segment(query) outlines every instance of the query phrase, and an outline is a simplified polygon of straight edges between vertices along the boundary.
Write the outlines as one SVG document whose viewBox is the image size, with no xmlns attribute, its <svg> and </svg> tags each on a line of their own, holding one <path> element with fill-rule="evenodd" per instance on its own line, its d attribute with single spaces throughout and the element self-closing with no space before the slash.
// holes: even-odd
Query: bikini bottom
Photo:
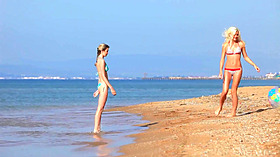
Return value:
<svg viewBox="0 0 280 157">
<path fill-rule="evenodd" d="M 237 72 L 242 70 L 242 68 L 225 68 L 225 71 L 229 71 L 228 72 L 232 74 L 230 75 L 233 75 Z"/>
<path fill-rule="evenodd" d="M 99 84 L 98 82 L 97 89 L 98 91 L 100 87 L 102 87 L 102 91 L 104 91 L 106 86 L 106 84 L 102 82 L 100 82 Z"/>
</svg>

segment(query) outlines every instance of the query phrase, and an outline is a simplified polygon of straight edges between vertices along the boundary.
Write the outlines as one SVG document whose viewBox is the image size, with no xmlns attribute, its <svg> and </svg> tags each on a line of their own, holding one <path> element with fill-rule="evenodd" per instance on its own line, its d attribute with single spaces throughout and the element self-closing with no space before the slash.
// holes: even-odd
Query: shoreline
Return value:
<svg viewBox="0 0 280 157">
<path fill-rule="evenodd" d="M 118 77 L 109 78 L 110 80 L 121 81 L 141 80 L 221 80 L 217 77 L 200 76 L 190 77 L 192 76 L 184 77 L 175 77 L 169 76 L 171 77 L 149 77 L 137 78 L 128 77 L 124 78 Z M 79 77 L 70 77 L 52 76 L 42 76 L 18 77 L 1 77 L 0 75 L 0 81 L 3 80 L 66 80 L 64 81 L 73 80 L 83 80 L 88 81 L 86 80 L 92 81 L 90 80 L 97 81 L 98 81 L 98 78 Z M 242 77 L 241 80 L 280 80 L 280 77 L 274 77 L 270 78 L 261 76 L 262 77 L 254 76 L 244 76 L 246 77 Z"/>
<path fill-rule="evenodd" d="M 209 156 L 280 156 L 280 134 L 279 130 L 280 126 L 280 108 L 272 109 L 267 100 L 267 93 L 273 86 L 256 86 L 254 87 L 240 87 L 238 90 L 239 104 L 238 102 L 237 116 L 232 118 L 225 117 L 231 112 L 231 105 L 230 90 L 229 92 L 222 111 L 219 116 L 215 116 L 214 111 L 218 107 L 220 94 L 195 98 L 170 101 L 152 102 L 130 106 L 109 109 L 106 111 L 121 111 L 141 115 L 143 120 L 148 120 L 149 123 L 140 124 L 136 126 L 149 127 L 141 133 L 128 135 L 135 138 L 135 143 L 127 145 L 121 147 L 120 152 L 125 154 L 121 156 L 200 156 L 204 155 Z"/>
</svg>

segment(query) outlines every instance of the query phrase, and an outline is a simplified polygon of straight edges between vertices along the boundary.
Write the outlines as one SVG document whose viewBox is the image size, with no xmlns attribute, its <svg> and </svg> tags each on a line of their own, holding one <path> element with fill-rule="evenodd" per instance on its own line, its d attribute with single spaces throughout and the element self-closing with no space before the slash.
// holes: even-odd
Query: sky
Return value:
<svg viewBox="0 0 280 157">
<path fill-rule="evenodd" d="M 235 26 L 240 29 L 242 38 L 245 42 L 248 55 L 261 69 L 261 73 L 257 74 L 253 67 L 242 59 L 243 66 L 246 70 L 243 75 L 264 75 L 269 72 L 279 72 L 280 46 L 280 1 L 276 0 L 238 0 L 234 1 L 212 0 L 203 1 L 191 0 L 147 0 L 143 1 L 135 0 L 104 0 L 100 1 L 92 0 L 75 1 L 71 0 L 58 0 L 54 1 L 48 0 L 0 0 L 0 75 L 9 73 L 32 74 L 36 75 L 36 71 L 30 72 L 32 68 L 40 70 L 40 75 L 44 74 L 42 69 L 48 70 L 48 75 L 52 75 L 52 71 L 63 71 L 76 66 L 68 64 L 75 63 L 78 68 L 72 73 L 79 75 L 78 71 L 91 75 L 90 71 L 94 69 L 91 63 L 82 66 L 78 64 L 86 60 L 94 62 L 96 55 L 96 49 L 100 43 L 106 43 L 110 45 L 109 55 L 106 59 L 112 70 L 113 76 L 142 76 L 144 72 L 150 74 L 149 76 L 176 75 L 174 76 L 203 75 L 210 76 L 219 74 L 219 64 L 221 53 L 221 47 L 224 40 L 222 36 L 223 31 L 231 26 Z M 68 63 L 60 67 L 60 63 Z M 133 65 L 136 61 L 138 65 Z"/>
</svg>

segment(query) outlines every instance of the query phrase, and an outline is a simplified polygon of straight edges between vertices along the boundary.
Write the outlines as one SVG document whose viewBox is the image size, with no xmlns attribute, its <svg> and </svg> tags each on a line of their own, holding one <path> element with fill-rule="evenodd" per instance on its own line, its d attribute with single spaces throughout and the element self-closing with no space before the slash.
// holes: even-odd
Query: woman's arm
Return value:
<svg viewBox="0 0 280 157">
<path fill-rule="evenodd" d="M 246 51 L 245 44 L 246 43 L 242 42 L 240 44 L 241 46 L 242 54 L 244 58 L 244 60 L 253 66 L 254 66 L 254 67 L 258 73 L 259 71 L 260 73 L 260 68 L 249 58 Z"/>
<path fill-rule="evenodd" d="M 223 75 L 222 71 L 223 73 L 223 68 L 225 59 L 226 49 L 226 44 L 224 43 L 222 47 L 222 52 L 220 62 L 220 67 L 219 78 L 222 79 L 223 79 Z"/>
<path fill-rule="evenodd" d="M 105 75 L 106 71 L 105 73 L 105 67 L 106 63 L 105 63 L 104 59 L 99 59 L 98 62 L 97 66 L 99 74 L 99 76 L 110 89 L 112 94 L 115 95 L 116 95 L 116 92 L 113 87 L 109 82 L 109 81 Z"/>
</svg>

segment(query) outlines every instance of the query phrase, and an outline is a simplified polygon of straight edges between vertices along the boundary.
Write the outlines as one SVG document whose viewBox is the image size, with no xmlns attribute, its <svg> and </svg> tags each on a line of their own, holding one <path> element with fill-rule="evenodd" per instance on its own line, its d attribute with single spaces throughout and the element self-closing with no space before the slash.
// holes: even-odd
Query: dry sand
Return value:
<svg viewBox="0 0 280 157">
<path fill-rule="evenodd" d="M 215 116 L 214 112 L 219 105 L 219 99 L 221 94 L 196 98 L 181 100 L 148 103 L 125 107 L 115 108 L 114 110 L 127 112 L 142 115 L 144 120 L 147 120 L 151 123 L 139 124 L 139 126 L 150 127 L 143 132 L 131 136 L 136 138 L 135 143 L 121 147 L 120 152 L 124 153 L 124 156 L 215 156 L 280 156 L 280 108 L 272 109 L 268 102 L 267 97 L 268 91 L 273 87 L 245 87 L 239 88 L 238 92 L 239 102 L 237 112 L 237 117 L 227 118 L 231 111 L 231 95 L 229 91 L 223 110 L 219 116 Z"/>
</svg>

